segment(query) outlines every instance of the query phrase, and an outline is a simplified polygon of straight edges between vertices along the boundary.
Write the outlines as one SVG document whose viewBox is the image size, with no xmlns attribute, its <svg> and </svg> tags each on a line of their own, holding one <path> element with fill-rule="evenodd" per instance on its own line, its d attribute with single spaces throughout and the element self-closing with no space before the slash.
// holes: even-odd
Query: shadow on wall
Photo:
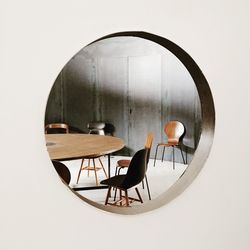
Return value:
<svg viewBox="0 0 250 250">
<path fill-rule="evenodd" d="M 112 134 L 121 138 L 125 141 L 127 148 L 119 153 L 125 155 L 133 155 L 138 149 L 143 148 L 146 135 L 151 130 L 155 136 L 151 153 L 151 158 L 154 154 L 157 143 L 166 141 L 164 130 L 165 122 L 172 120 L 178 120 L 182 122 L 187 130 L 183 141 L 187 152 L 187 161 L 190 162 L 199 140 L 201 131 L 201 111 L 200 102 L 194 82 L 186 69 L 177 58 L 165 49 L 159 48 L 160 46 L 141 38 L 125 38 L 120 37 L 115 39 L 107 39 L 84 48 L 68 62 L 57 78 L 49 96 L 46 109 L 45 123 L 64 122 L 70 125 L 72 131 L 88 133 L 87 124 L 91 121 L 101 121 L 112 125 L 114 130 Z M 172 154 L 167 150 L 164 158 L 171 160 Z M 182 162 L 181 156 L 177 152 L 176 161 Z"/>
<path fill-rule="evenodd" d="M 106 133 L 122 138 L 128 146 L 118 153 L 122 155 L 133 155 L 136 150 L 143 147 L 146 135 L 148 131 L 152 131 L 154 135 L 154 141 L 150 156 L 154 157 L 155 148 L 157 143 L 166 141 L 166 136 L 163 131 L 165 123 L 170 120 L 179 120 L 184 124 L 186 131 L 183 141 L 188 162 L 190 161 L 199 141 L 201 129 L 200 120 L 195 118 L 198 115 L 191 110 L 185 110 L 185 108 L 177 105 L 173 107 L 169 104 L 163 108 L 161 100 L 156 101 L 146 97 L 134 100 L 131 105 L 122 94 L 105 91 L 99 91 L 98 94 L 92 95 L 94 87 L 86 84 L 74 84 L 70 87 L 63 83 L 63 88 L 61 82 L 57 80 L 50 94 L 46 110 L 45 123 L 63 122 L 69 124 L 71 132 L 88 133 L 87 124 L 91 121 L 101 121 L 106 123 Z M 165 158 L 171 161 L 172 153 L 168 149 L 165 153 Z M 182 162 L 181 156 L 178 152 L 176 155 L 176 161 Z M 92 99 L 99 98 L 99 105 Z M 59 89 L 57 85 L 62 86 Z"/>
</svg>

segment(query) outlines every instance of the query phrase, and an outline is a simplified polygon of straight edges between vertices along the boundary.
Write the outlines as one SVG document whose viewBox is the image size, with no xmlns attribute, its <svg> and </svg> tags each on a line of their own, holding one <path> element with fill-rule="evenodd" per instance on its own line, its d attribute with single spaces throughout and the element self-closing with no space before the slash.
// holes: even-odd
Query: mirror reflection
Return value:
<svg viewBox="0 0 250 250">
<path fill-rule="evenodd" d="M 58 76 L 51 90 L 47 103 L 45 118 L 45 128 L 46 144 L 50 157 L 57 172 L 64 182 L 80 195 L 93 201 L 108 206 L 128 207 L 139 206 L 156 198 L 174 184 L 184 173 L 192 159 L 199 141 L 201 130 L 201 106 L 196 87 L 188 71 L 175 55 L 158 44 L 143 38 L 128 36 L 121 36 L 100 40 L 85 47 L 80 51 L 67 63 Z"/>
</svg>

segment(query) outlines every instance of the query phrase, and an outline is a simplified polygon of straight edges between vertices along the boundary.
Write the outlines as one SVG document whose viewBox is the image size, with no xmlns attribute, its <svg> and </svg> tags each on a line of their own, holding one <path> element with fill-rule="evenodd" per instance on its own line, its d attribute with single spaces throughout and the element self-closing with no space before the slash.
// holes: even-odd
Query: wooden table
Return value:
<svg viewBox="0 0 250 250">
<path fill-rule="evenodd" d="M 81 159 L 85 157 L 90 157 L 100 155 L 108 155 L 108 176 L 110 176 L 110 154 L 119 150 L 124 147 L 124 143 L 122 139 L 116 137 L 110 136 L 97 135 L 89 134 L 45 134 L 47 149 L 51 160 L 56 160 L 63 161 L 68 160 Z M 73 189 L 77 191 L 93 189 L 100 188 L 105 188 L 102 186 L 96 186 L 92 187 L 78 187 Z"/>
</svg>

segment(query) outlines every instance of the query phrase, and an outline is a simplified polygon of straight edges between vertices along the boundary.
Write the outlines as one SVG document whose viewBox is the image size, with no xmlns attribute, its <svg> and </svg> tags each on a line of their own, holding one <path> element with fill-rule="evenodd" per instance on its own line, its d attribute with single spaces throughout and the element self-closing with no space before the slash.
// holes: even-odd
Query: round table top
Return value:
<svg viewBox="0 0 250 250">
<path fill-rule="evenodd" d="M 46 144 L 49 155 L 52 160 L 63 160 L 82 159 L 80 158 L 95 156 L 108 154 L 112 153 L 121 149 L 125 146 L 123 140 L 119 138 L 111 136 L 96 135 L 90 134 L 46 134 L 45 136 L 46 140 Z"/>
</svg>

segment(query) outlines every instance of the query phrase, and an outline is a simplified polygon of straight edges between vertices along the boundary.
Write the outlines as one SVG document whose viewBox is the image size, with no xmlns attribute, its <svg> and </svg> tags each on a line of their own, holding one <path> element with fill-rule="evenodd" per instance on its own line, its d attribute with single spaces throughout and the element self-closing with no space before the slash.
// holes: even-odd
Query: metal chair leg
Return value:
<svg viewBox="0 0 250 250">
<path fill-rule="evenodd" d="M 154 166 L 155 168 L 155 164 L 158 150 L 159 145 L 157 145 L 155 155 L 154 162 Z"/>
<path fill-rule="evenodd" d="M 116 177 L 118 169 L 118 164 L 116 167 L 115 174 Z M 115 187 L 113 187 L 113 190 L 115 190 Z"/>
<path fill-rule="evenodd" d="M 123 190 L 119 189 L 120 197 L 120 206 L 122 206 L 122 191 Z"/>
<path fill-rule="evenodd" d="M 117 188 L 115 188 L 114 201 L 116 200 L 117 190 Z"/>
<path fill-rule="evenodd" d="M 148 183 L 147 176 L 146 174 L 145 176 L 146 184 L 149 198 L 149 200 L 151 200 L 151 196 Z"/>
<path fill-rule="evenodd" d="M 175 152 L 174 148 L 176 147 L 172 146 L 173 150 L 173 171 L 175 168 Z"/>
<path fill-rule="evenodd" d="M 143 203 L 143 201 L 139 192 L 137 188 L 135 188 L 137 194 L 141 203 Z"/>
<path fill-rule="evenodd" d="M 163 162 L 165 150 L 165 146 L 163 146 L 162 161 Z"/>
<path fill-rule="evenodd" d="M 119 166 L 116 166 L 115 175 L 116 176 L 117 175 L 118 167 Z"/>
<path fill-rule="evenodd" d="M 181 145 L 179 145 L 179 146 L 181 153 L 184 165 L 185 164 L 187 164 L 184 159 L 184 157 Z"/>
<path fill-rule="evenodd" d="M 142 187 L 144 190 L 144 180 L 142 180 Z"/>
</svg>

